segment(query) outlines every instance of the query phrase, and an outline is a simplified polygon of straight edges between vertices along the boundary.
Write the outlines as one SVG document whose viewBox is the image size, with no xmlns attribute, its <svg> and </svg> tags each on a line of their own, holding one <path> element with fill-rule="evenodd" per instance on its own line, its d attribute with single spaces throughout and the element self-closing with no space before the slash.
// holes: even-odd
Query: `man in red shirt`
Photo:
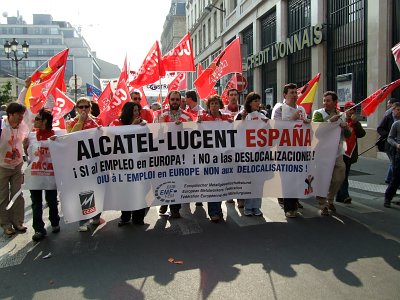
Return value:
<svg viewBox="0 0 400 300">
<path fill-rule="evenodd" d="M 181 102 L 181 96 L 179 92 L 173 90 L 168 93 L 169 109 L 163 111 L 163 112 L 159 117 L 159 122 L 174 122 L 178 125 L 184 122 L 193 121 L 193 120 L 190 114 L 180 108 Z M 181 204 L 172 204 L 168 207 L 170 207 L 171 218 L 180 218 L 180 212 Z M 159 210 L 159 214 L 165 214 L 167 210 L 168 206 L 167 205 L 162 205 Z"/>
</svg>

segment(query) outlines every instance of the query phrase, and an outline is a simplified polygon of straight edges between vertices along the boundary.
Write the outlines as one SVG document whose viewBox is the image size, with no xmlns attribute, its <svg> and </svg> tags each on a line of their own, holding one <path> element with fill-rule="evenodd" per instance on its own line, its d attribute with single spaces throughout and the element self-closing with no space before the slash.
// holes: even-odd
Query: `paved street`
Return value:
<svg viewBox="0 0 400 300">
<path fill-rule="evenodd" d="M 25 192 L 27 202 L 26 217 L 30 232 L 10 238 L 0 235 L 0 299 L 280 299 L 399 299 L 400 291 L 400 206 L 396 203 L 391 210 L 383 207 L 384 178 L 388 161 L 362 158 L 353 168 L 350 178 L 352 205 L 337 204 L 337 213 L 328 218 L 319 216 L 315 198 L 302 200 L 304 207 L 299 218 L 286 220 L 275 198 L 264 198 L 262 208 L 265 217 L 247 217 L 233 204 L 223 204 L 225 222 L 215 224 L 210 222 L 206 214 L 206 206 L 184 205 L 182 211 L 183 218 L 170 221 L 157 215 L 158 207 L 151 208 L 145 220 L 146 225 L 117 227 L 119 212 L 105 212 L 102 216 L 106 222 L 86 233 L 77 232 L 78 224 L 63 224 L 60 234 L 49 233 L 47 238 L 39 243 L 32 242 L 31 213 L 29 206 L 29 192 Z"/>
</svg>

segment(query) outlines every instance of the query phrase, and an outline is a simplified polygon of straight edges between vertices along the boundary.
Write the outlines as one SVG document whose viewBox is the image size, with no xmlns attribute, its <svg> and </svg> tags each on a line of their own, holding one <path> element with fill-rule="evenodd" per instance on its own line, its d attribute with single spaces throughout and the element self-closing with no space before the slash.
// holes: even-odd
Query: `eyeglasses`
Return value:
<svg viewBox="0 0 400 300">
<path fill-rule="evenodd" d="M 178 98 L 170 98 L 171 101 L 179 101 L 182 99 Z"/>
<path fill-rule="evenodd" d="M 41 117 L 37 116 L 35 117 L 35 121 L 42 121 L 43 119 Z"/>
<path fill-rule="evenodd" d="M 78 106 L 79 109 L 86 109 L 90 108 L 90 105 L 81 105 L 83 106 Z"/>
</svg>

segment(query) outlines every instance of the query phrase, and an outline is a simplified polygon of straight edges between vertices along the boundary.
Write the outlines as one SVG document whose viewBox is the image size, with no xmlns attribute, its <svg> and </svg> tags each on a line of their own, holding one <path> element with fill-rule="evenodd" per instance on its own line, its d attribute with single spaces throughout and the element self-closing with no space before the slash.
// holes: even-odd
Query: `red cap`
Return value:
<svg viewBox="0 0 400 300">
<path fill-rule="evenodd" d="M 347 109 L 352 107 L 356 105 L 354 102 L 348 101 L 344 104 L 344 108 Z"/>
</svg>

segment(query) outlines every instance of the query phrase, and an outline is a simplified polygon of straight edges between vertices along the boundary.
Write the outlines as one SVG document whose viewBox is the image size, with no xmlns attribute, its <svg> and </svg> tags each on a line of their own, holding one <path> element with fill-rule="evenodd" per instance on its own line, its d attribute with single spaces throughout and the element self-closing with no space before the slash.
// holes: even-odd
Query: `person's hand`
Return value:
<svg viewBox="0 0 400 300">
<path fill-rule="evenodd" d="M 349 129 L 348 124 L 347 122 L 342 122 L 338 125 L 342 128 L 345 129 Z"/>
<path fill-rule="evenodd" d="M 88 115 L 85 111 L 81 111 L 83 112 L 79 115 L 79 121 L 83 123 L 83 122 L 87 120 L 88 116 Z"/>
<path fill-rule="evenodd" d="M 176 123 L 174 124 L 178 125 L 182 124 L 182 121 L 178 120 L 174 122 Z"/>
<path fill-rule="evenodd" d="M 400 151 L 400 144 L 397 144 L 396 146 L 396 150 L 399 151 Z"/>
<path fill-rule="evenodd" d="M 335 122 L 339 120 L 340 119 L 340 115 L 339 114 L 337 115 L 332 116 L 329 120 L 331 122 Z"/>
<path fill-rule="evenodd" d="M 232 119 L 228 119 L 226 120 L 230 123 L 233 123 L 235 121 Z"/>
<path fill-rule="evenodd" d="M 134 119 L 132 123 L 133 125 L 137 125 L 141 123 L 142 121 L 143 120 L 139 118 L 135 118 L 137 119 Z"/>
<path fill-rule="evenodd" d="M 54 135 L 49 138 L 49 139 L 53 141 L 55 141 L 57 137 L 58 136 Z"/>
<path fill-rule="evenodd" d="M 270 118 L 265 118 L 267 119 L 261 119 L 263 122 L 268 123 L 269 119 Z"/>
<path fill-rule="evenodd" d="M 301 111 L 297 110 L 292 116 L 292 120 L 297 120 L 301 119 L 302 116 Z"/>
<path fill-rule="evenodd" d="M 31 76 L 28 76 L 25 80 L 25 88 L 29 88 L 30 84 L 31 84 L 32 80 Z"/>
<path fill-rule="evenodd" d="M 310 124 L 311 122 L 311 120 L 306 118 L 307 119 L 303 119 L 303 123 L 306 124 Z"/>
<path fill-rule="evenodd" d="M 353 124 L 357 122 L 358 122 L 357 116 L 354 114 L 351 116 L 351 119 L 353 123 Z"/>
<path fill-rule="evenodd" d="M 147 123 L 147 121 L 145 120 L 141 120 L 140 124 L 141 126 L 145 126 Z"/>
</svg>

